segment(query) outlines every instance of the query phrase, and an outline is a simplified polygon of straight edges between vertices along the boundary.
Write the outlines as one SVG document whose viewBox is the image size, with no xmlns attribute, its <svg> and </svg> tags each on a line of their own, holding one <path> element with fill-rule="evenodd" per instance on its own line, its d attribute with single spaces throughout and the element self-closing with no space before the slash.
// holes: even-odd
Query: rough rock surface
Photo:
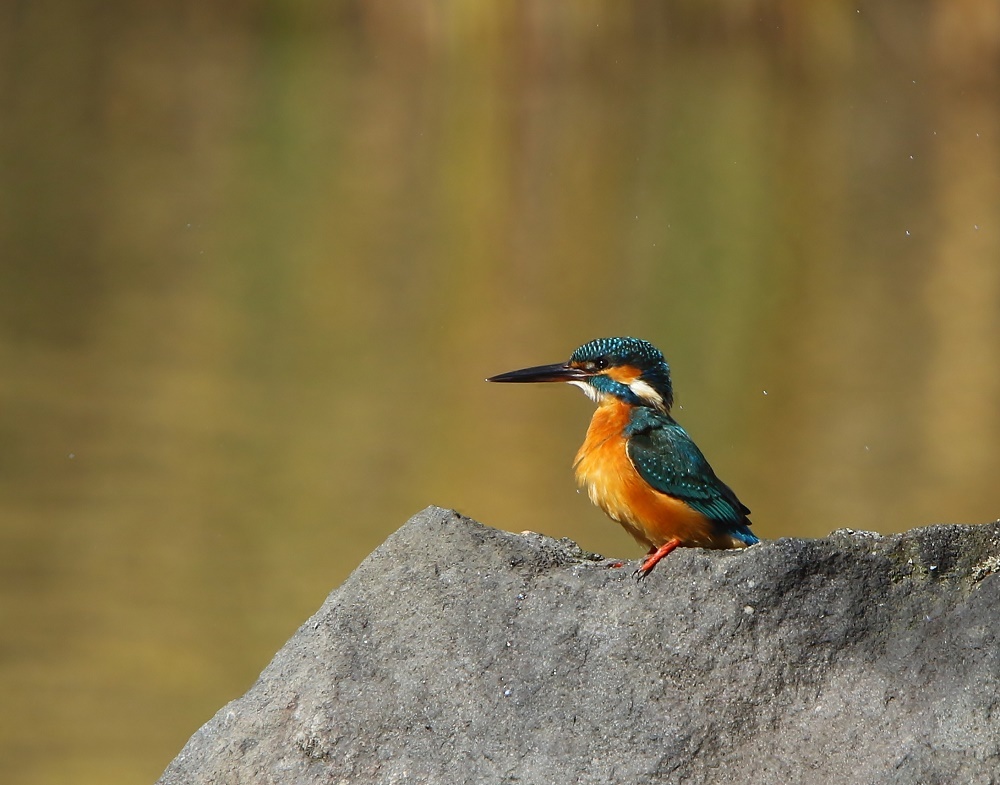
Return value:
<svg viewBox="0 0 1000 785">
<path fill-rule="evenodd" d="M 1000 784 L 1000 524 L 935 526 L 888 537 L 844 530 L 821 540 L 781 539 L 736 552 L 678 549 L 641 582 L 632 577 L 633 562 L 620 569 L 567 541 L 495 531 L 450 511 L 430 507 L 413 518 L 367 558 L 285 645 L 246 695 L 226 706 L 193 736 L 159 781 L 163 785 L 198 783 L 713 783 Z"/>
</svg>

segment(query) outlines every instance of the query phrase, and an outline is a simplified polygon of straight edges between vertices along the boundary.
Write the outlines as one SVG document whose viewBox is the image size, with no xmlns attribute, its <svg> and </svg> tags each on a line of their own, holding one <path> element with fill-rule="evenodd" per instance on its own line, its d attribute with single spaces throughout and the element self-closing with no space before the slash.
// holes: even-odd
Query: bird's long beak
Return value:
<svg viewBox="0 0 1000 785">
<path fill-rule="evenodd" d="M 580 369 L 564 363 L 555 364 L 532 367 L 500 374 L 487 379 L 488 382 L 513 383 L 562 382 L 580 381 L 587 378 L 591 375 Z"/>
</svg>

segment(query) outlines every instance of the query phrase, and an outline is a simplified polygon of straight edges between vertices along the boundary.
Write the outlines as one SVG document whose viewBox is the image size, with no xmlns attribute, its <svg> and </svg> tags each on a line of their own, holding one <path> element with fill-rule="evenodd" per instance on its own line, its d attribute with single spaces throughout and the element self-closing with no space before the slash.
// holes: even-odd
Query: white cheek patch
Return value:
<svg viewBox="0 0 1000 785">
<path fill-rule="evenodd" d="M 575 380 L 567 382 L 570 384 L 579 387 L 587 396 L 589 398 L 596 403 L 600 403 L 606 396 L 606 394 L 598 390 L 586 382 Z"/>
<path fill-rule="evenodd" d="M 663 400 L 659 393 L 651 386 L 647 382 L 637 379 L 629 383 L 629 387 L 635 395 L 652 403 L 657 406 L 663 406 Z"/>
</svg>

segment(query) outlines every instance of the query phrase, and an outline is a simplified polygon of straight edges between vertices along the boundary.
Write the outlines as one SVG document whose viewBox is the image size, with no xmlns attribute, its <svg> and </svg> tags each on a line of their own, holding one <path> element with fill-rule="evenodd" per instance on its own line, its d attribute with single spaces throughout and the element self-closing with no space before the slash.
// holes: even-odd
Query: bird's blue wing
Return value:
<svg viewBox="0 0 1000 785">
<path fill-rule="evenodd" d="M 646 407 L 636 407 L 627 430 L 627 453 L 631 462 L 643 479 L 658 491 L 680 499 L 711 520 L 733 525 L 748 524 L 747 516 L 750 511 L 727 485 L 718 479 L 702 453 L 681 426 L 666 414 Z"/>
</svg>

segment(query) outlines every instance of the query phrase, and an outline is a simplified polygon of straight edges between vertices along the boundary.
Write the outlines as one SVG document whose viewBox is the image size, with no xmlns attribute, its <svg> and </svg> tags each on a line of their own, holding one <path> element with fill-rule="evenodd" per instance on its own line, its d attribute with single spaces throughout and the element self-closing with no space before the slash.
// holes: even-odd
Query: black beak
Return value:
<svg viewBox="0 0 1000 785">
<path fill-rule="evenodd" d="M 513 383 L 562 382 L 567 382 L 581 380 L 589 378 L 590 374 L 580 369 L 564 363 L 532 367 L 500 374 L 487 379 L 488 382 Z"/>
</svg>

